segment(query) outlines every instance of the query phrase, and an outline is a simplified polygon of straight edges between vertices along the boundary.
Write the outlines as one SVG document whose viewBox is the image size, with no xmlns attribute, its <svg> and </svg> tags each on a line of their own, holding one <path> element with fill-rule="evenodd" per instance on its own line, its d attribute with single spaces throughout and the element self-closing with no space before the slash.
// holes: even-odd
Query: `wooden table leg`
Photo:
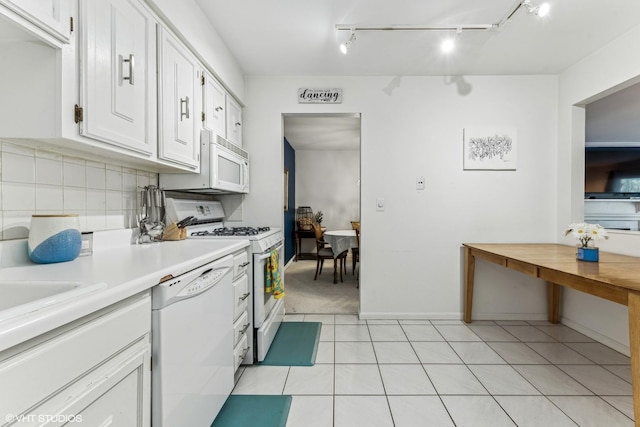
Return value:
<svg viewBox="0 0 640 427">
<path fill-rule="evenodd" d="M 548 318 L 549 322 L 555 324 L 559 323 L 559 318 L 561 298 L 562 288 L 561 286 L 551 282 L 547 282 L 548 294 Z"/>
<path fill-rule="evenodd" d="M 334 266 L 333 279 L 333 283 L 336 284 L 337 284 L 337 259 L 338 258 L 334 257 Z M 340 268 L 342 269 L 342 263 Z"/>
<path fill-rule="evenodd" d="M 632 376 L 632 387 L 635 423 L 635 427 L 640 427 L 640 293 L 632 292 L 628 292 L 628 309 L 629 323 L 630 345 L 631 372 Z"/>
<path fill-rule="evenodd" d="M 465 246 L 464 251 L 464 320 L 467 324 L 471 322 L 473 297 L 475 262 L 475 257 L 471 254 L 471 250 Z"/>
</svg>

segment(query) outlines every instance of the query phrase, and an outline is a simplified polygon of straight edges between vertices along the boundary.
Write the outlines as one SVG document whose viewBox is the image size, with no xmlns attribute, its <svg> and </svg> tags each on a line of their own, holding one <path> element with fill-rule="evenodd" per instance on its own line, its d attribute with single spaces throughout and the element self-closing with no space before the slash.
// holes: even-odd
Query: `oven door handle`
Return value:
<svg viewBox="0 0 640 427">
<path fill-rule="evenodd" d="M 271 250 L 259 256 L 258 259 L 260 261 L 269 258 L 271 255 Z M 272 248 L 278 251 L 283 248 L 284 244 L 283 243 L 281 243 L 276 246 L 276 247 Z"/>
</svg>

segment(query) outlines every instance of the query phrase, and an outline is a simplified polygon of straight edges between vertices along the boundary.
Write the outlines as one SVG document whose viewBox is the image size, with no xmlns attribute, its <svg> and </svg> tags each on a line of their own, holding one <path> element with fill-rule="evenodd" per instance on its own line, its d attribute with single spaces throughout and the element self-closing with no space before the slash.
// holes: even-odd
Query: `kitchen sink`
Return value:
<svg viewBox="0 0 640 427">
<path fill-rule="evenodd" d="M 95 291 L 106 287 L 106 283 L 101 282 L 92 284 L 85 284 L 81 282 L 57 281 L 0 281 L 0 322 L 5 321 L 24 314 L 37 311 Z"/>
</svg>

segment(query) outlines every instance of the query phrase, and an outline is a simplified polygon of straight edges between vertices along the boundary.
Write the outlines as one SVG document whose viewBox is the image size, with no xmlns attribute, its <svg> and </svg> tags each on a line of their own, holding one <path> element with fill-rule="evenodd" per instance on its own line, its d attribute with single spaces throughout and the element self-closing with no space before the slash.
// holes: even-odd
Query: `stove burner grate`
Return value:
<svg viewBox="0 0 640 427">
<path fill-rule="evenodd" d="M 211 230 L 193 232 L 191 236 L 252 236 L 260 234 L 269 231 L 271 227 L 224 227 Z"/>
</svg>

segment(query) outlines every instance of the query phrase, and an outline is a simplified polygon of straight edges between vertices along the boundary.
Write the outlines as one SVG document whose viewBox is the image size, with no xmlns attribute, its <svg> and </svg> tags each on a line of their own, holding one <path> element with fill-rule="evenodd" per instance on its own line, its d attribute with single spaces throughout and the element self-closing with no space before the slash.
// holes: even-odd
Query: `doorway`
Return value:
<svg viewBox="0 0 640 427">
<path fill-rule="evenodd" d="M 314 216 L 321 214 L 322 218 L 321 226 L 329 230 L 351 229 L 351 221 L 360 221 L 361 117 L 359 113 L 349 114 L 308 114 L 292 113 L 283 115 L 283 133 L 285 176 L 288 181 L 288 188 L 284 191 L 288 198 L 285 202 L 284 224 L 287 267 L 286 271 L 288 287 L 287 295 L 290 305 L 286 312 L 357 314 L 359 303 L 358 270 L 354 272 L 350 251 L 347 263 L 347 272 L 343 274 L 343 281 L 333 285 L 333 263 L 326 261 L 321 274 L 314 280 L 316 260 L 296 258 L 295 253 L 315 253 L 315 238 L 299 239 L 299 251 L 296 251 L 296 209 L 300 207 L 310 207 Z"/>
<path fill-rule="evenodd" d="M 637 119 L 640 114 L 640 83 L 636 77 L 631 85 L 586 104 L 584 120 L 585 124 L 584 217 L 585 222 L 597 223 L 609 229 L 636 231 L 640 230 L 640 216 L 637 210 L 637 200 L 640 195 L 640 124 Z"/>
</svg>

